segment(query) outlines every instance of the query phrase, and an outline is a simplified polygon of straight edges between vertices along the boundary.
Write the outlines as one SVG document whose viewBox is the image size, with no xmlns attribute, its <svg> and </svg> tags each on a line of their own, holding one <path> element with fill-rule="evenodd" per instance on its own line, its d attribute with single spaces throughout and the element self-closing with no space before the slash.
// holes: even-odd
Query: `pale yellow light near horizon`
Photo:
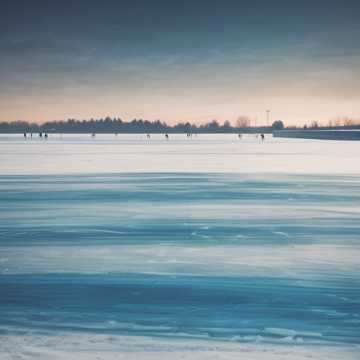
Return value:
<svg viewBox="0 0 360 360">
<path fill-rule="evenodd" d="M 331 67 L 327 68 L 319 66 L 314 70 L 304 70 L 299 74 L 295 73 L 296 65 L 291 66 L 287 71 L 274 67 L 272 72 L 267 69 L 265 75 L 257 68 L 250 74 L 240 69 L 222 70 L 215 74 L 212 68 L 196 71 L 183 69 L 183 73 L 175 75 L 162 72 L 150 77 L 148 67 L 144 71 L 144 79 L 138 76 L 131 78 L 116 77 L 110 78 L 104 73 L 91 76 L 85 79 L 78 77 L 71 80 L 65 77 L 53 79 L 39 79 L 34 85 L 23 87 L 7 92 L 0 93 L 0 121 L 8 121 L 25 120 L 39 123 L 52 120 L 103 118 L 107 116 L 121 118 L 126 121 L 134 119 L 161 120 L 171 124 L 179 122 L 204 123 L 215 119 L 221 122 L 227 120 L 234 123 L 239 116 L 248 116 L 254 125 L 266 125 L 266 109 L 271 109 L 270 121 L 281 120 L 287 125 L 304 125 L 316 121 L 321 124 L 326 124 L 331 119 L 347 117 L 360 120 L 360 82 L 355 81 L 360 72 L 354 64 L 351 68 L 339 68 L 334 71 Z"/>
<path fill-rule="evenodd" d="M 250 118 L 253 125 L 266 125 L 266 109 L 271 109 L 270 121 L 281 120 L 288 125 L 299 125 L 308 124 L 314 121 L 325 124 L 331 119 L 347 117 L 359 119 L 359 104 L 357 99 L 320 99 L 300 98 L 293 99 L 275 98 L 264 98 L 256 99 L 236 97 L 225 100 L 220 95 L 218 99 L 213 96 L 196 98 L 192 97 L 174 98 L 157 95 L 143 95 L 130 99 L 126 97 L 119 98 L 111 94 L 86 97 L 83 93 L 80 97 L 75 95 L 69 96 L 64 95 L 60 97 L 43 96 L 39 97 L 33 96 L 23 99 L 10 99 L 6 101 L 1 101 L 0 121 L 12 121 L 23 120 L 40 123 L 52 120 L 65 120 L 69 118 L 83 119 L 111 117 L 120 117 L 126 121 L 134 119 L 162 120 L 170 124 L 187 121 L 198 124 L 216 119 L 220 122 L 227 120 L 234 124 L 239 116 L 245 116 Z"/>
</svg>

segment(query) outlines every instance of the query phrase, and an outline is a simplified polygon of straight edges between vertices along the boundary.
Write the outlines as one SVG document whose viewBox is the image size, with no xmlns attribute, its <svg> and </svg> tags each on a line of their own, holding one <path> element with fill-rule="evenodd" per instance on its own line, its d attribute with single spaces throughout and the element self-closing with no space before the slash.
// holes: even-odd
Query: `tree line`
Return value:
<svg viewBox="0 0 360 360">
<path fill-rule="evenodd" d="M 285 128 L 284 123 L 280 120 L 274 121 L 271 126 L 252 126 L 249 118 L 241 116 L 236 120 L 235 126 L 228 121 L 221 123 L 216 120 L 213 120 L 207 123 L 198 125 L 188 122 L 183 122 L 173 125 L 169 125 L 165 122 L 158 120 L 152 121 L 140 119 L 135 119 L 131 121 L 124 121 L 120 118 L 111 118 L 109 117 L 97 119 L 83 120 L 72 119 L 57 121 L 49 121 L 41 124 L 24 121 L 0 122 L 0 133 L 37 133 L 41 132 L 48 133 L 269 133 L 275 130 L 281 130 Z M 328 121 L 324 126 L 316 121 L 312 121 L 309 125 L 299 126 L 288 126 L 287 129 L 321 129 L 325 130 L 330 129 L 360 129 L 360 120 L 345 118 L 339 118 Z"/>
<path fill-rule="evenodd" d="M 251 127 L 250 124 L 236 122 L 238 123 L 234 127 L 228 120 L 221 124 L 216 119 L 207 123 L 198 125 L 187 122 L 173 125 L 169 125 L 165 122 L 158 120 L 152 121 L 140 119 L 136 119 L 126 122 L 119 118 L 113 118 L 107 117 L 103 119 L 97 119 L 83 120 L 69 119 L 65 121 L 50 121 L 42 124 L 34 123 L 30 123 L 25 121 L 3 122 L 0 123 L 0 132 L 5 133 L 36 133 L 40 132 L 51 133 L 236 133 L 240 132 L 247 133 L 253 133 L 258 132 L 268 133 L 275 129 L 282 129 L 284 126 L 281 121 L 274 122 L 272 126 Z"/>
</svg>

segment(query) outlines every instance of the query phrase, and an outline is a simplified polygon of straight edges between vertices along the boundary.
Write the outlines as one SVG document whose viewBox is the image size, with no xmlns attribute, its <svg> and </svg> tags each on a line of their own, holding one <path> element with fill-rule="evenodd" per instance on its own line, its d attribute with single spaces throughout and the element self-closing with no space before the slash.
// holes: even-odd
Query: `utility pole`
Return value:
<svg viewBox="0 0 360 360">
<path fill-rule="evenodd" d="M 265 124 L 269 127 L 270 114 L 270 110 L 266 110 L 267 118 L 267 124 Z"/>
</svg>

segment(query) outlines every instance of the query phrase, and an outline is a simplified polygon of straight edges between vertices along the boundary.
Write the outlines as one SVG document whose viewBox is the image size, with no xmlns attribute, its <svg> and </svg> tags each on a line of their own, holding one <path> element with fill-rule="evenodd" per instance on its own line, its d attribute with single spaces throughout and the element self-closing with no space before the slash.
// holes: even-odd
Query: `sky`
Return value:
<svg viewBox="0 0 360 360">
<path fill-rule="evenodd" d="M 299 125 L 314 121 L 325 122 L 333 118 L 346 116 L 360 119 L 360 1 L 356 0 L 301 0 L 274 1 L 212 0 L 106 0 L 102 1 L 0 0 L 0 121 L 26 120 L 40 122 L 71 118 L 84 119 L 106 117 L 120 117 L 124 120 L 139 118 L 153 120 L 160 119 L 170 124 L 187 121 L 201 123 L 215 119 L 234 122 L 238 116 L 248 116 L 255 125 L 266 124 L 266 110 L 270 110 L 270 121 L 282 120 L 288 125 Z"/>
</svg>

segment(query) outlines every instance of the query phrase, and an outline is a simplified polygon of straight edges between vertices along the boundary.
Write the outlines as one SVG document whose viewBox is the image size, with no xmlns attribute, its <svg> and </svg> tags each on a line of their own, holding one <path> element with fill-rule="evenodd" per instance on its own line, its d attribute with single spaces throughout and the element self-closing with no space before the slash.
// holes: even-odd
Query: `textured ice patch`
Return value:
<svg viewBox="0 0 360 360">
<path fill-rule="evenodd" d="M 150 273 L 179 275 L 184 274 L 206 276 L 273 276 L 294 278 L 317 279 L 355 277 L 360 273 L 360 246 L 324 245 L 305 245 L 261 246 L 209 245 L 199 246 L 188 244 L 181 245 L 153 244 L 152 245 L 64 246 L 44 246 L 0 247 L 4 261 L 0 262 L 0 272 L 4 274 L 59 273 L 114 273 L 118 272 L 127 273 Z"/>
<path fill-rule="evenodd" d="M 161 358 L 176 360 L 184 359 L 213 360 L 236 360 L 240 359 L 255 360 L 306 360 L 310 359 L 325 360 L 357 360 L 360 349 L 355 346 L 303 346 L 299 344 L 295 345 L 245 344 L 200 340 L 178 340 L 155 338 L 106 335 L 80 333 L 34 334 L 29 333 L 22 335 L 0 335 L 0 351 L 2 360 L 12 360 L 16 359 L 29 360 L 117 360 L 121 359 L 140 360 L 157 360 Z"/>
</svg>

